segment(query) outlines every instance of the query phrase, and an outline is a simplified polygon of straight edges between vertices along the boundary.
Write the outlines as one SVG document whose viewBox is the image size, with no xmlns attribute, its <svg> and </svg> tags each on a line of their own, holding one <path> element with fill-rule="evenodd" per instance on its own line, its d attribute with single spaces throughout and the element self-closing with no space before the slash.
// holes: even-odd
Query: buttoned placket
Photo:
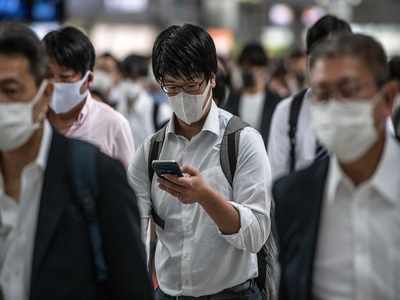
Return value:
<svg viewBox="0 0 400 300">
<path fill-rule="evenodd" d="M 352 214 L 354 238 L 354 245 L 353 249 L 354 253 L 354 284 L 354 299 L 361 300 L 370 299 L 371 293 L 369 283 L 369 274 L 372 274 L 371 265 L 371 258 L 369 246 L 369 229 L 367 225 L 369 216 L 368 211 L 370 192 L 367 185 L 364 185 L 353 191 L 353 199 L 348 199 L 353 202 Z"/>
<path fill-rule="evenodd" d="M 184 294 L 189 294 L 191 291 L 192 282 L 191 275 L 191 245 L 192 241 L 191 224 L 189 219 L 191 207 L 191 205 L 182 204 L 181 214 L 183 238 L 182 245 L 181 270 L 182 290 Z M 189 152 L 189 148 L 192 142 L 181 136 L 179 136 L 179 140 L 182 142 L 183 146 L 182 150 L 180 152 L 180 159 L 178 162 L 182 168 L 184 162 L 190 161 Z"/>
</svg>

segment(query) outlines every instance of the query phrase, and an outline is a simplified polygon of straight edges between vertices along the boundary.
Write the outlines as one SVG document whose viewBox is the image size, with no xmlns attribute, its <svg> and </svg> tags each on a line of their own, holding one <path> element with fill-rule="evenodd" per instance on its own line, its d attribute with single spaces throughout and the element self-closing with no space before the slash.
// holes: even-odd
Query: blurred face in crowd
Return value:
<svg viewBox="0 0 400 300">
<path fill-rule="evenodd" d="M 96 70 L 99 70 L 104 72 L 111 76 L 113 83 L 113 85 L 116 85 L 121 78 L 121 75 L 118 66 L 116 62 L 113 58 L 105 56 L 103 56 L 98 58 L 95 67 Z"/>
<path fill-rule="evenodd" d="M 242 81 L 245 92 L 254 93 L 260 92 L 264 90 L 267 82 L 268 80 L 268 71 L 266 66 L 247 65 L 243 65 L 241 66 L 242 74 Z"/>
<path fill-rule="evenodd" d="M 21 146 L 27 142 L 37 128 L 39 123 L 43 121 L 46 115 L 51 94 L 51 86 L 44 82 L 37 82 L 31 72 L 28 59 L 20 55 L 0 55 L 0 110 L 1 115 L 0 126 L 0 134 L 2 137 L 0 143 L 0 149 L 5 151 L 9 150 L 13 150 Z"/>
<path fill-rule="evenodd" d="M 312 116 L 314 127 L 318 138 L 327 149 L 335 153 L 341 162 L 351 162 L 357 160 L 376 144 L 385 135 L 386 121 L 391 114 L 393 103 L 393 97 L 387 90 L 386 86 L 379 87 L 376 78 L 367 64 L 354 56 L 337 56 L 333 57 L 324 57 L 317 59 L 311 68 L 310 73 L 312 96 Z"/>
</svg>

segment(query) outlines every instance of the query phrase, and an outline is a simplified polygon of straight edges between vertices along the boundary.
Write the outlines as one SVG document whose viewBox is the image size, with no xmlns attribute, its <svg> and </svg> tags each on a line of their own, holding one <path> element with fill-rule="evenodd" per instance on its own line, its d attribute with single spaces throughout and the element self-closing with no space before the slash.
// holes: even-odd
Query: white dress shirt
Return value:
<svg viewBox="0 0 400 300">
<path fill-rule="evenodd" d="M 326 188 L 314 270 L 313 287 L 313 292 L 317 299 L 330 300 L 392 300 L 399 299 L 400 291 L 400 177 L 399 169 L 400 163 L 400 146 L 391 135 L 388 135 L 382 159 L 375 173 L 371 179 L 356 188 L 349 179 L 341 170 L 336 158 L 331 158 Z"/>
<path fill-rule="evenodd" d="M 31 273 L 31 269 L 35 235 L 44 175 L 45 170 L 52 137 L 52 129 L 46 120 L 44 123 L 44 132 L 37 158 L 23 169 L 21 180 L 21 190 L 19 202 L 4 193 L 3 177 L 0 171 L 0 275 L 0 283 L 6 300 L 27 300 L 29 297 Z"/>
<path fill-rule="evenodd" d="M 260 129 L 261 125 L 262 118 L 265 100 L 265 92 L 263 91 L 257 94 L 253 94 L 243 93 L 241 96 L 239 110 L 239 115 L 243 121 L 247 122 L 251 126 L 256 129 Z"/>
<path fill-rule="evenodd" d="M 274 179 L 287 174 L 290 172 L 290 143 L 288 135 L 289 127 L 289 117 L 290 107 L 293 100 L 293 96 L 280 102 L 277 107 L 273 115 L 271 126 L 268 150 L 268 154 L 270 159 L 272 172 Z M 308 91 L 305 96 L 299 115 L 296 134 L 296 159 L 295 170 L 306 167 L 314 161 L 316 152 L 316 138 L 311 125 L 310 98 L 310 92 Z"/>
<path fill-rule="evenodd" d="M 217 107 L 213 101 L 210 112 L 200 133 L 193 137 L 190 141 L 182 136 L 176 134 L 173 119 L 168 125 L 164 145 L 159 159 L 176 160 L 181 166 L 187 164 L 199 169 L 205 181 L 228 200 L 240 213 L 240 229 L 238 233 L 230 235 L 223 235 L 214 222 L 198 203 L 185 205 L 158 187 L 155 175 L 151 187 L 151 193 L 155 210 L 165 222 L 165 229 L 157 228 L 158 241 L 155 258 L 156 271 L 161 289 L 166 293 L 173 296 L 180 295 L 197 296 L 214 294 L 225 289 L 242 283 L 258 275 L 256 254 L 266 241 L 270 232 L 270 197 L 269 190 L 271 178 L 269 163 L 262 138 L 255 129 L 248 127 L 241 132 L 237 168 L 232 188 L 225 177 L 220 165 L 220 147 L 224 131 L 231 114 Z M 149 138 L 140 149 L 139 149 L 129 170 L 129 179 L 137 195 L 142 215 L 147 225 L 151 206 L 147 164 L 149 145 Z M 144 233 L 147 226 L 143 226 Z"/>
</svg>

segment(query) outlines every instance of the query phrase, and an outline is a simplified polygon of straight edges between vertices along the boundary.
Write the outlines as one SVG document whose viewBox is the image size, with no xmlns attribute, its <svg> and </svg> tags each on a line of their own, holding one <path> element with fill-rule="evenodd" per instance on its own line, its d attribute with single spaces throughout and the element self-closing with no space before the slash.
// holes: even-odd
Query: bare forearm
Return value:
<svg viewBox="0 0 400 300">
<path fill-rule="evenodd" d="M 203 199 L 198 202 L 216 224 L 221 232 L 224 234 L 234 234 L 240 231 L 240 215 L 237 209 L 232 206 L 222 195 L 215 191 L 210 188 L 207 191 Z"/>
</svg>

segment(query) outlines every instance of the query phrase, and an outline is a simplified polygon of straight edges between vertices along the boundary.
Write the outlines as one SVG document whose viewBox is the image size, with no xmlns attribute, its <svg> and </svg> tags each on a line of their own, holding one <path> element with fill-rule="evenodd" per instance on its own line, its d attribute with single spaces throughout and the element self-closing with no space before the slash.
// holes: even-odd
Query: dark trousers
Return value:
<svg viewBox="0 0 400 300">
<path fill-rule="evenodd" d="M 197 300 L 195 299 L 202 300 L 263 300 L 261 293 L 257 286 L 254 284 L 246 290 L 238 292 L 225 291 L 218 293 L 214 295 L 197 297 L 177 297 L 167 295 L 158 288 L 155 294 L 155 300 Z"/>
</svg>

